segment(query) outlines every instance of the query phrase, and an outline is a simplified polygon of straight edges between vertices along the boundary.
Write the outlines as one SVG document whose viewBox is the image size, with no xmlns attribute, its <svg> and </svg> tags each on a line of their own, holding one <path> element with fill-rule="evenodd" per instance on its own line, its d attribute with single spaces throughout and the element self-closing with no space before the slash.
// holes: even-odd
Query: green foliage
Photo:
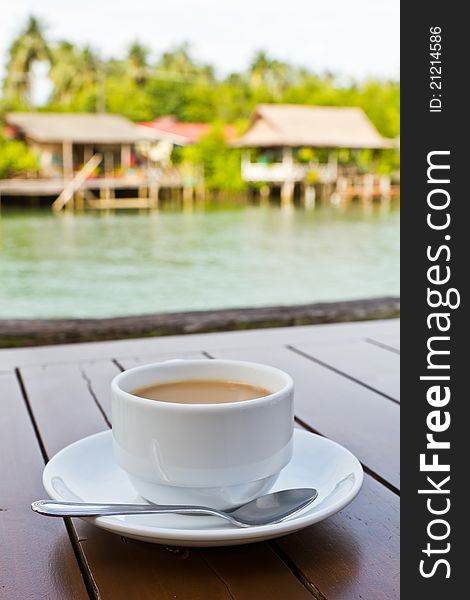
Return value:
<svg viewBox="0 0 470 600">
<path fill-rule="evenodd" d="M 36 61 L 51 61 L 50 50 L 44 36 L 44 27 L 39 20 L 30 15 L 24 28 L 10 46 L 8 53 L 7 71 L 3 86 L 4 90 L 5 96 L 13 106 L 27 106 L 30 101 L 30 90 L 32 67 Z"/>
<path fill-rule="evenodd" d="M 200 139 L 198 143 L 193 146 L 187 146 L 181 150 L 181 154 L 182 164 L 187 163 L 193 166 L 202 165 L 204 174 L 204 180 L 206 188 L 213 191 L 222 191 L 232 193 L 243 191 L 246 187 L 246 183 L 241 178 L 240 162 L 241 158 L 239 150 L 228 148 L 224 140 L 222 124 L 218 123 L 212 126 L 211 130 L 207 135 Z"/>
<path fill-rule="evenodd" d="M 302 163 L 308 163 L 314 160 L 315 158 L 315 151 L 311 148 L 306 147 L 304 148 L 300 148 L 296 154 L 296 158 L 297 162 Z"/>
<path fill-rule="evenodd" d="M 216 77 L 212 66 L 200 63 L 193 58 L 187 43 L 172 48 L 153 61 L 148 49 L 136 42 L 129 47 L 125 57 L 104 60 L 88 47 L 80 47 L 65 41 L 49 45 L 43 27 L 37 19 L 30 17 L 24 28 L 10 46 L 4 89 L 4 98 L 0 100 L 0 115 L 8 110 L 24 110 L 29 108 L 31 69 L 36 61 L 48 60 L 53 91 L 48 103 L 42 110 L 83 112 L 106 111 L 121 114 L 135 121 L 151 120 L 164 115 L 172 115 L 182 121 L 247 124 L 250 115 L 257 104 L 277 102 L 299 104 L 361 107 L 381 134 L 389 139 L 399 136 L 400 84 L 392 81 L 345 82 L 329 74 L 320 76 L 304 68 L 299 68 L 280 61 L 262 51 L 257 52 L 246 70 L 223 77 Z M 240 180 L 224 173 L 239 166 L 239 153 L 235 150 L 227 150 L 217 136 L 215 127 L 209 138 L 201 142 L 194 151 L 204 162 L 206 177 L 212 187 L 239 189 Z M 361 163 L 364 167 L 372 165 L 380 172 L 391 172 L 399 167 L 399 154 L 392 150 L 381 154 L 378 164 L 362 154 Z M 311 159 L 307 149 L 299 151 L 299 159 L 308 163 Z M 322 160 L 322 150 L 316 149 L 314 158 Z M 218 157 L 209 158 L 210 145 Z M 218 165 L 222 168 L 220 176 L 216 176 Z M 340 161 L 348 162 L 348 158 L 342 157 Z"/>
<path fill-rule="evenodd" d="M 148 94 L 145 87 L 136 86 L 133 80 L 129 77 L 119 78 L 110 78 L 106 80 L 105 88 L 106 108 L 108 112 L 120 114 L 134 121 L 148 121 L 153 119 L 155 113 L 154 106 L 155 102 L 150 94 Z"/>
<path fill-rule="evenodd" d="M 148 49 L 136 42 L 131 45 L 124 59 L 112 58 L 104 62 L 88 47 L 80 48 L 66 41 L 48 46 L 43 27 L 37 19 L 30 17 L 24 29 L 11 45 L 4 87 L 6 96 L 22 106 L 26 105 L 31 67 L 36 60 L 49 60 L 51 64 L 50 75 L 54 88 L 48 108 L 56 110 L 96 110 L 101 95 L 105 96 L 106 109 L 140 119 L 154 118 L 169 113 L 184 121 L 231 122 L 247 118 L 257 103 L 278 102 L 316 105 L 361 106 L 383 136 L 394 138 L 399 135 L 400 88 L 398 82 L 370 81 L 359 83 L 338 81 L 331 73 L 321 76 L 278 60 L 261 51 L 257 52 L 245 72 L 231 74 L 224 78 L 215 78 L 213 66 L 199 63 L 193 59 L 188 44 L 182 44 L 165 52 L 152 64 Z"/>
<path fill-rule="evenodd" d="M 9 140 L 4 138 L 0 138 L 0 178 L 12 177 L 17 175 L 34 173 L 39 168 L 38 160 L 36 154 L 27 146 L 23 142 L 15 140 Z"/>
</svg>

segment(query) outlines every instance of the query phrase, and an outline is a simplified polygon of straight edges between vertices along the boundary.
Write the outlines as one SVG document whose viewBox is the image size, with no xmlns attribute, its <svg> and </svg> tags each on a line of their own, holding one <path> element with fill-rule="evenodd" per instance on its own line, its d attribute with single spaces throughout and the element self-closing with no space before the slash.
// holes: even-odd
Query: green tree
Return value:
<svg viewBox="0 0 470 600">
<path fill-rule="evenodd" d="M 81 67 L 80 60 L 80 55 L 74 45 L 66 41 L 61 41 L 56 48 L 52 49 L 52 65 L 49 74 L 50 79 L 53 85 L 52 95 L 50 99 L 50 103 L 64 106 L 68 106 L 79 89 L 77 78 L 77 74 Z"/>
<path fill-rule="evenodd" d="M 44 27 L 39 20 L 32 16 L 30 16 L 24 29 L 20 34 L 12 43 L 8 52 L 8 60 L 6 70 L 6 76 L 4 82 L 4 92 L 7 100 L 15 107 L 27 106 L 30 104 L 31 80 L 33 66 L 37 61 L 51 60 L 51 56 L 49 48 L 44 36 Z"/>
<path fill-rule="evenodd" d="M 106 78 L 105 86 L 106 106 L 107 111 L 113 113 L 120 114 L 134 121 L 149 121 L 155 119 L 155 100 L 145 87 L 137 85 L 135 81 L 129 77 L 118 78 L 110 76 Z"/>
<path fill-rule="evenodd" d="M 86 112 L 96 112 L 99 108 L 99 102 L 104 103 L 104 71 L 106 66 L 101 63 L 97 55 L 90 47 L 78 48 L 63 40 L 52 51 L 52 64 L 49 75 L 53 85 L 53 90 L 48 109 L 55 110 Z"/>
<path fill-rule="evenodd" d="M 265 87 L 272 95 L 273 99 L 279 100 L 288 87 L 292 80 L 293 76 L 293 69 L 287 64 L 276 59 L 269 57 L 266 52 L 260 50 L 255 54 L 249 67 L 249 77 L 251 85 L 255 91 Z"/>
<path fill-rule="evenodd" d="M 240 192 L 246 189 L 246 184 L 241 177 L 241 168 L 240 164 L 241 160 L 240 151 L 237 149 L 227 147 L 224 138 L 222 123 L 215 123 L 208 134 L 200 139 L 197 144 L 183 148 L 182 153 L 183 162 L 187 162 L 193 165 L 202 165 L 203 169 L 205 186 L 208 190 L 232 193 Z"/>
<path fill-rule="evenodd" d="M 126 73 L 133 81 L 138 86 L 143 86 L 147 81 L 149 76 L 148 65 L 149 50 L 144 46 L 135 41 L 129 48 L 126 60 Z"/>
<path fill-rule="evenodd" d="M 190 83 L 202 80 L 214 80 L 214 75 L 213 68 L 208 65 L 199 64 L 191 57 L 189 44 L 186 42 L 171 50 L 164 52 L 156 66 L 154 76 L 163 80 L 170 80 L 176 82 L 183 82 Z"/>
<path fill-rule="evenodd" d="M 27 146 L 23 142 L 16 140 L 11 140 L 0 137 L 0 178 L 13 177 L 17 175 L 34 173 L 39 169 L 39 163 L 36 154 Z"/>
</svg>

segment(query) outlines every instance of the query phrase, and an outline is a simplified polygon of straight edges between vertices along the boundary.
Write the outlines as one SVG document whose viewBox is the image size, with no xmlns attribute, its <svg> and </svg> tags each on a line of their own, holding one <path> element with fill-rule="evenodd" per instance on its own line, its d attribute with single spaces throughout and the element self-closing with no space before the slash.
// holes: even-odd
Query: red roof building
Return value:
<svg viewBox="0 0 470 600">
<path fill-rule="evenodd" d="M 204 123 L 196 123 L 178 122 L 173 116 L 166 116 L 157 119 L 151 122 L 140 122 L 139 125 L 143 127 L 150 128 L 157 138 L 168 140 L 177 145 L 190 145 L 198 142 L 200 138 L 209 133 L 212 124 Z M 235 125 L 224 125 L 224 135 L 227 142 L 235 139 L 237 134 Z"/>
</svg>

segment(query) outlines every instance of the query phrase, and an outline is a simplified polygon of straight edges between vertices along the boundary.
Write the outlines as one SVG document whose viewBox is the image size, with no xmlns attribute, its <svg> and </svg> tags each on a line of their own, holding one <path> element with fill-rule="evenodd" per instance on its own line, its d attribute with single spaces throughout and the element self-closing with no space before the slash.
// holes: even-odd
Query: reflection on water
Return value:
<svg viewBox="0 0 470 600">
<path fill-rule="evenodd" d="M 374 206 L 347 208 L 321 206 L 313 210 L 282 210 L 272 207 L 237 207 L 191 212 L 120 213 L 111 215 L 90 214 L 53 216 L 49 211 L 3 211 L 0 221 L 0 317 L 95 317 L 229 307 L 308 303 L 317 301 L 359 298 L 399 294 L 399 207 Z"/>
</svg>

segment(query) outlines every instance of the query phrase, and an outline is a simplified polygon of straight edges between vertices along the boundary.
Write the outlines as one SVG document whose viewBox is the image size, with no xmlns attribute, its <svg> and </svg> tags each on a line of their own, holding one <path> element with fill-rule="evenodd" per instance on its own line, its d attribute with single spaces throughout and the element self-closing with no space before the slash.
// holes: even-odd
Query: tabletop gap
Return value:
<svg viewBox="0 0 470 600">
<path fill-rule="evenodd" d="M 268 543 L 274 551 L 304 586 L 313 596 L 317 600 L 328 600 L 327 598 L 320 590 L 295 563 L 291 557 L 277 544 L 275 540 L 268 541 Z"/>
<path fill-rule="evenodd" d="M 237 547 L 219 548 L 189 548 L 183 556 L 168 552 L 161 546 L 123 539 L 95 527 L 91 524 L 78 519 L 72 521 L 70 526 L 75 532 L 84 563 L 89 566 L 92 577 L 89 582 L 90 596 L 93 592 L 93 582 L 100 596 L 123 600 L 134 595 L 139 598 L 170 597 L 209 597 L 224 600 L 243 600 L 249 597 L 262 597 L 262 589 L 266 588 L 272 600 L 311 600 L 312 596 L 273 550 L 265 543 L 253 544 L 240 551 Z M 109 359 L 82 361 L 76 364 L 27 367 L 22 371 L 24 386 L 48 456 L 74 441 L 104 429 L 103 410 L 110 420 L 110 381 L 121 370 Z M 149 360 L 149 355 L 129 360 L 129 365 Z M 247 579 L 245 574 L 249 572 L 254 564 L 257 571 Z M 51 525 L 45 519 L 44 526 Z"/>
<path fill-rule="evenodd" d="M 294 346 L 288 345 L 285 348 L 305 358 L 314 362 L 323 367 L 328 369 L 341 376 L 357 384 L 362 386 L 396 404 L 401 404 L 398 400 L 373 386 L 341 370 L 309 353 Z"/>
<path fill-rule="evenodd" d="M 400 489 L 395 486 L 366 465 L 360 460 L 364 472 L 383 485 L 398 496 L 400 496 Z M 322 437 L 326 437 L 326 436 L 314 428 L 309 425 L 304 421 L 297 416 L 294 416 L 294 420 L 297 425 L 301 427 L 298 428 L 304 429 L 314 434 L 318 435 Z"/>
<path fill-rule="evenodd" d="M 400 355 L 400 349 L 394 347 L 386 343 L 372 338 L 367 337 L 363 339 L 368 343 L 389 351 L 394 353 Z"/>
<path fill-rule="evenodd" d="M 143 600 L 157 597 L 202 597 L 229 600 L 268 596 L 274 600 L 322 599 L 346 600 L 362 597 L 366 600 L 398 598 L 398 505 L 395 450 L 397 404 L 379 399 L 379 394 L 285 347 L 287 341 L 295 348 L 321 343 L 338 344 L 370 340 L 388 339 L 393 323 L 363 327 L 344 328 L 345 336 L 341 338 L 339 326 L 333 330 L 313 327 L 287 330 L 273 334 L 260 331 L 242 335 L 182 337 L 165 342 L 136 340 L 130 344 L 98 344 L 77 349 L 68 358 L 67 364 L 48 364 L 39 347 L 34 356 L 43 366 L 29 366 L 17 371 L 18 403 L 28 421 L 31 441 L 35 436 L 44 459 L 71 442 L 109 426 L 111 419 L 110 380 L 124 369 L 139 364 L 178 357 L 235 358 L 272 364 L 291 373 L 296 381 L 299 413 L 295 425 L 334 439 L 350 448 L 373 468 L 365 466 L 364 487 L 353 503 L 325 521 L 274 541 L 240 547 L 187 549 L 182 553 L 168 552 L 164 547 L 123 539 L 78 519 L 70 522 L 71 535 L 65 531 L 62 520 L 37 522 L 50 535 L 59 524 L 80 578 L 86 579 L 73 546 L 74 538 L 90 575 L 87 598 L 110 597 L 116 600 L 139 596 Z M 63 559 L 60 553 L 52 559 L 51 570 Z M 348 429 L 339 427 L 342 421 Z"/>
<path fill-rule="evenodd" d="M 80 544 L 78 534 L 72 523 L 71 519 L 67 518 L 60 519 L 64 524 L 66 530 L 77 562 L 82 575 L 85 587 L 91 600 L 99 600 L 99 593 L 91 571 L 88 566 L 87 562 Z M 50 460 L 36 420 L 34 416 L 31 404 L 29 400 L 25 384 L 21 372 L 20 368 L 15 368 L 14 370 L 25 406 L 29 417 L 45 464 Z M 98 407 L 102 413 L 104 418 L 108 422 L 107 418 L 93 393 L 91 386 L 89 384 L 88 388 Z"/>
<path fill-rule="evenodd" d="M 73 540 L 63 519 L 46 519 L 34 514 L 30 508 L 31 502 L 44 496 L 41 475 L 48 455 L 28 398 L 20 371 L 13 369 L 0 375 L 1 402 L 0 437 L 0 469 L 2 473 L 0 528 L 9 541 L 8 551 L 0 555 L 0 570 L 2 574 L 2 590 L 10 597 L 33 597 L 68 598 L 75 600 L 89 599 L 90 572 L 80 563 Z"/>
<path fill-rule="evenodd" d="M 300 353 L 294 352 L 285 346 L 271 346 L 262 348 L 245 347 L 236 349 L 222 350 L 205 347 L 204 351 L 217 358 L 254 361 L 280 368 L 291 375 L 295 383 L 295 414 L 314 431 L 340 443 L 353 452 L 370 470 L 389 482 L 396 490 L 399 486 L 399 404 L 392 402 L 366 387 L 356 383 L 336 372 L 321 365 Z"/>
<path fill-rule="evenodd" d="M 36 437 L 37 442 L 39 446 L 44 463 L 47 463 L 49 459 L 42 437 L 40 433 L 38 425 L 33 413 L 31 405 L 29 401 L 25 385 L 19 368 L 15 368 L 14 371 L 27 412 Z"/>
</svg>

